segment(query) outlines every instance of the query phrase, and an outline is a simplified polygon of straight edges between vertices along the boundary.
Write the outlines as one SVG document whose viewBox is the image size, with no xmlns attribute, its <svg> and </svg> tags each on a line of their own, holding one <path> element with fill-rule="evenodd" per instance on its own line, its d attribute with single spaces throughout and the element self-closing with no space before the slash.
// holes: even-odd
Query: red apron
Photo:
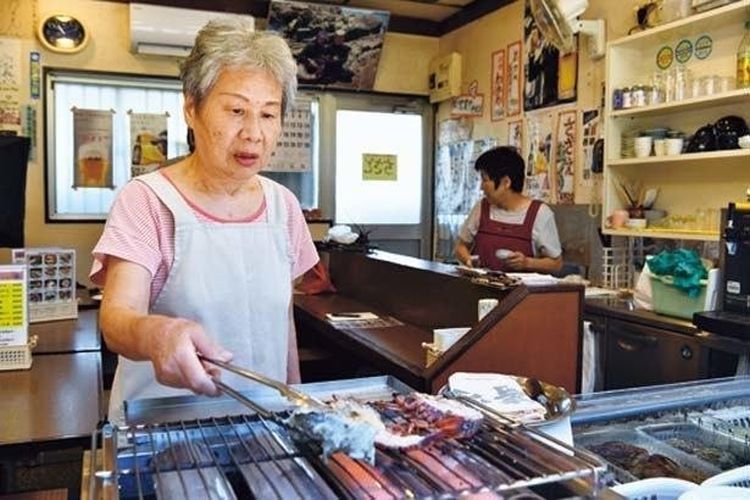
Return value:
<svg viewBox="0 0 750 500">
<path fill-rule="evenodd" d="M 513 224 L 492 220 L 490 216 L 490 204 L 486 199 L 482 199 L 480 220 L 478 229 L 474 242 L 474 253 L 480 257 L 480 265 L 493 270 L 504 270 L 504 261 L 496 257 L 496 250 L 505 249 L 522 253 L 527 256 L 533 256 L 532 230 L 541 202 L 537 200 L 532 200 L 522 224 Z"/>
</svg>

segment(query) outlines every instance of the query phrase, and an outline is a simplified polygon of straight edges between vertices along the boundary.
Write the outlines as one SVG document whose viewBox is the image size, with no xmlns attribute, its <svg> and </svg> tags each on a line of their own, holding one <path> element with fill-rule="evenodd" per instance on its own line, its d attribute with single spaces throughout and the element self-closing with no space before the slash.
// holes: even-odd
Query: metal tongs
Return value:
<svg viewBox="0 0 750 500">
<path fill-rule="evenodd" d="M 249 379 L 277 390 L 289 401 L 297 407 L 321 410 L 330 410 L 329 406 L 320 400 L 310 395 L 293 388 L 285 383 L 272 379 L 253 371 L 225 362 L 209 358 L 202 355 L 198 354 L 199 359 L 241 376 Z M 267 418 L 271 417 L 272 413 L 243 395 L 237 390 L 226 384 L 219 379 L 214 377 L 213 380 L 217 387 L 223 392 Z"/>
</svg>

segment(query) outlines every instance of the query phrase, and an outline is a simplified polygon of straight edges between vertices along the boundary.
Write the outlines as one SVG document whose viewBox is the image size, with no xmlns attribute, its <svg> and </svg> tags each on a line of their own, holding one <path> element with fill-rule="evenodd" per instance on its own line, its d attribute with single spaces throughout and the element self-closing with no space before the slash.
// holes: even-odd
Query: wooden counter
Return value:
<svg viewBox="0 0 750 500">
<path fill-rule="evenodd" d="M 580 389 L 581 330 L 583 287 L 571 285 L 536 287 L 519 286 L 506 290 L 476 284 L 458 274 L 453 266 L 382 252 L 367 255 L 333 250 L 325 253 L 331 279 L 338 291 L 332 294 L 295 295 L 295 319 L 302 342 L 313 340 L 320 347 L 338 350 L 340 363 L 348 362 L 347 355 L 385 374 L 392 375 L 418 390 L 434 392 L 445 384 L 449 375 L 457 371 L 489 371 L 532 376 L 564 387 L 572 393 Z M 428 367 L 422 343 L 432 341 L 432 329 L 448 327 L 471 327 L 470 332 Z M 342 328 L 327 320 L 326 313 L 370 311 L 381 317 L 390 316 L 399 321 L 401 325 L 375 328 Z M 482 298 L 497 298 L 501 304 L 481 321 L 477 322 L 477 301 Z"/>
<path fill-rule="evenodd" d="M 80 352 L 73 354 L 56 354 L 34 355 L 31 370 L 24 370 L 0 372 L 0 400 L 2 407 L 0 414 L 0 445 L 45 441 L 90 436 L 101 418 L 101 362 L 99 352 Z"/>
<path fill-rule="evenodd" d="M 37 345 L 33 351 L 33 355 L 46 354 L 97 351 L 101 350 L 101 339 L 98 329 L 98 309 L 79 310 L 79 319 L 64 320 L 34 323 L 29 326 L 29 335 L 37 335 Z"/>
</svg>

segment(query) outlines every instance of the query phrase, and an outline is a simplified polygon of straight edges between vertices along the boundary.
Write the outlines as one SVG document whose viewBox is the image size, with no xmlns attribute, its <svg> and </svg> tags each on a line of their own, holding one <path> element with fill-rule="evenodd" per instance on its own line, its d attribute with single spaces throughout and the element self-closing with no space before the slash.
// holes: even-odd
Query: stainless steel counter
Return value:
<svg viewBox="0 0 750 500">
<path fill-rule="evenodd" d="M 32 368 L 28 370 L 0 372 L 0 445 L 36 442 L 89 436 L 102 417 L 101 404 L 101 361 L 99 352 L 81 352 L 73 354 L 34 355 Z"/>
</svg>

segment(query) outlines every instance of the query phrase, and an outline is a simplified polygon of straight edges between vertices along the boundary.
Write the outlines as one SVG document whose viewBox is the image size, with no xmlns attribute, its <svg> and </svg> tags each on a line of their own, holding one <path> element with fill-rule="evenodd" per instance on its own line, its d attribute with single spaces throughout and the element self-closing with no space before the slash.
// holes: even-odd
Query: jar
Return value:
<svg viewBox="0 0 750 500">
<path fill-rule="evenodd" d="M 653 96 L 653 87 L 649 85 L 644 85 L 643 88 L 643 95 L 644 93 L 643 100 L 644 106 L 658 103 L 658 100 L 657 102 L 653 102 L 652 100 Z"/>
<path fill-rule="evenodd" d="M 622 91 L 623 92 L 622 101 L 622 108 L 625 109 L 633 107 L 633 102 L 631 90 L 629 87 L 625 87 Z"/>
<path fill-rule="evenodd" d="M 631 88 L 631 103 L 632 107 L 641 107 L 646 105 L 646 92 L 644 87 L 640 85 L 636 85 Z"/>
<path fill-rule="evenodd" d="M 613 109 L 617 110 L 623 108 L 623 89 L 614 89 L 613 93 L 612 104 Z"/>
</svg>

